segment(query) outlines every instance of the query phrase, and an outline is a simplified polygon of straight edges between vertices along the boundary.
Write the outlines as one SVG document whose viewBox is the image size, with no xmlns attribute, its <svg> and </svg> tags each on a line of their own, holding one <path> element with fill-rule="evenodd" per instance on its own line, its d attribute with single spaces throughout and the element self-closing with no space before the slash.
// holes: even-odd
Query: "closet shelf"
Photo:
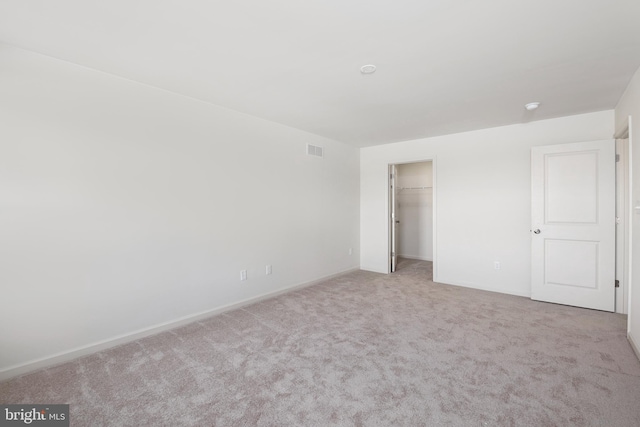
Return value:
<svg viewBox="0 0 640 427">
<path fill-rule="evenodd" d="M 432 189 L 432 187 L 430 186 L 423 186 L 419 187 L 400 187 L 400 191 L 405 190 L 419 190 Z"/>
</svg>

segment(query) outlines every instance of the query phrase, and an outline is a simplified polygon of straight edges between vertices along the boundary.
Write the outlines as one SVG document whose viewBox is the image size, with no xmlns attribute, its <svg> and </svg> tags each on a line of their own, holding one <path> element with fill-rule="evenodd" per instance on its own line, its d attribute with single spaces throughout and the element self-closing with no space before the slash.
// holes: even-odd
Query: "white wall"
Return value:
<svg viewBox="0 0 640 427">
<path fill-rule="evenodd" d="M 2 307 L 0 311 L 0 376 L 18 372 L 25 364 L 127 335 L 134 332 L 358 267 L 359 261 L 359 150 L 341 143 L 140 84 L 0 44 L 0 279 Z M 325 147 L 325 160 L 304 155 L 306 142 Z M 239 282 L 239 270 L 248 269 L 248 281 Z M 273 264 L 273 275 L 265 276 L 265 265 Z"/>
<path fill-rule="evenodd" d="M 638 70 L 620 100 L 615 110 L 616 131 L 622 130 L 627 124 L 630 116 L 631 120 L 630 135 L 630 146 L 632 170 L 631 175 L 632 207 L 640 206 L 640 70 Z M 636 352 L 640 358 L 640 210 L 634 209 L 631 215 L 631 226 L 632 230 L 631 247 L 632 254 L 631 265 L 632 273 L 630 279 L 628 318 L 628 335 L 635 348 Z"/>
<path fill-rule="evenodd" d="M 432 188 L 418 189 L 414 188 L 432 187 L 432 162 L 420 162 L 397 165 L 398 182 L 397 189 L 398 218 L 400 222 L 398 226 L 398 252 L 400 257 L 433 261 L 433 219 Z"/>
<path fill-rule="evenodd" d="M 387 272 L 388 223 L 386 219 L 388 210 L 387 171 L 388 164 L 434 159 L 434 219 L 436 224 L 434 260 L 434 281 L 526 296 L 530 296 L 530 147 L 537 145 L 546 145 L 613 138 L 613 111 L 601 112 L 405 142 L 361 149 L 361 233 L 361 268 L 373 271 Z M 494 261 L 501 261 L 501 270 L 494 270 Z"/>
</svg>

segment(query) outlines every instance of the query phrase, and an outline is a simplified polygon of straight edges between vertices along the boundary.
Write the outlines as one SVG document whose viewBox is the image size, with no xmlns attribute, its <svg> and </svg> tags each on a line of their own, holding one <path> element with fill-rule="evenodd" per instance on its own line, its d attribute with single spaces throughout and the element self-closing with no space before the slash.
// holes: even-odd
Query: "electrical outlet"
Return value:
<svg viewBox="0 0 640 427">
<path fill-rule="evenodd" d="M 241 270 L 240 273 L 240 280 L 243 281 L 247 280 L 247 270 Z"/>
<path fill-rule="evenodd" d="M 499 261 L 495 261 L 494 264 L 494 269 L 496 270 L 500 270 L 501 268 L 501 263 Z"/>
<path fill-rule="evenodd" d="M 265 268 L 266 275 L 271 275 L 272 273 L 272 266 L 270 265 L 266 265 L 266 270 Z"/>
<path fill-rule="evenodd" d="M 349 248 L 348 253 L 350 255 L 352 255 L 353 251 L 353 249 L 351 248 Z"/>
</svg>

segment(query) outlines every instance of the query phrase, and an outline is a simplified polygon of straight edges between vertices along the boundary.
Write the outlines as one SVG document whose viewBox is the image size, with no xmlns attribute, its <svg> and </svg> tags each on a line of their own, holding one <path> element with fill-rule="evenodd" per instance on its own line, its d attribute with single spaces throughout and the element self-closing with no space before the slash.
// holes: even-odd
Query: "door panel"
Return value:
<svg viewBox="0 0 640 427">
<path fill-rule="evenodd" d="M 615 145 L 612 140 L 538 147 L 532 148 L 532 299 L 609 311 L 614 311 L 615 305 Z"/>
<path fill-rule="evenodd" d="M 580 287 L 596 289 L 597 283 L 598 242 L 586 241 L 545 239 L 545 282 L 549 284 Z M 580 266 L 580 268 L 567 268 L 567 266 Z"/>
<path fill-rule="evenodd" d="M 545 156 L 545 175 L 546 183 L 545 200 L 546 210 L 545 215 L 547 224 L 557 223 L 588 224 L 597 223 L 598 207 L 598 170 L 597 166 L 598 152 L 591 151 L 572 154 L 561 153 L 557 154 L 549 154 Z"/>
</svg>

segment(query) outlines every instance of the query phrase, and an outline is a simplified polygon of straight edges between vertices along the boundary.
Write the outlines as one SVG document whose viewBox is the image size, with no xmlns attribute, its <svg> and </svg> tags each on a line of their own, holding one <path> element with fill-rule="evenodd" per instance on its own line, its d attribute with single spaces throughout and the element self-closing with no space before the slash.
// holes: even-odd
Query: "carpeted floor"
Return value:
<svg viewBox="0 0 640 427">
<path fill-rule="evenodd" d="M 626 316 L 537 302 L 524 298 L 432 283 L 430 263 L 404 260 L 394 275 L 357 272 L 218 316 L 54 367 L 0 383 L 0 403 L 70 403 L 72 426 L 537 426 L 640 426 L 640 364 L 625 338 Z"/>
</svg>

